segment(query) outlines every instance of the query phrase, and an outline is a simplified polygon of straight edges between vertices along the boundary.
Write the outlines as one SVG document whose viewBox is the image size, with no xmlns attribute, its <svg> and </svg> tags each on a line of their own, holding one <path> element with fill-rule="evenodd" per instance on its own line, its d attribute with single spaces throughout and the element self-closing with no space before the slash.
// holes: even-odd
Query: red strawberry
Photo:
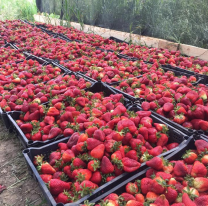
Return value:
<svg viewBox="0 0 208 206">
<path fill-rule="evenodd" d="M 142 178 L 141 183 L 141 188 L 142 194 L 146 195 L 149 191 L 150 193 L 153 184 L 153 180 L 149 178 Z"/>
<path fill-rule="evenodd" d="M 100 171 L 104 174 L 112 173 L 114 171 L 114 167 L 110 161 L 106 156 L 103 156 L 101 163 L 101 166 Z"/>
<path fill-rule="evenodd" d="M 62 155 L 62 159 L 65 163 L 70 162 L 71 162 L 72 159 L 75 158 L 75 155 L 72 150 L 69 149 L 65 151 L 64 152 Z"/>
<path fill-rule="evenodd" d="M 136 170 L 140 167 L 141 164 L 138 162 L 134 160 L 127 157 L 124 157 L 122 160 L 123 166 L 123 170 L 126 172 L 132 172 Z"/>
<path fill-rule="evenodd" d="M 162 147 L 166 145 L 168 141 L 168 136 L 166 134 L 162 133 L 161 132 L 158 136 L 159 138 L 157 142 L 157 146 L 161 146 Z"/>
<path fill-rule="evenodd" d="M 143 102 L 141 106 L 144 111 L 148 111 L 150 108 L 150 103 L 148 102 Z"/>
<path fill-rule="evenodd" d="M 23 123 L 20 127 L 20 128 L 23 132 L 24 133 L 30 133 L 31 132 L 33 128 L 32 124 L 28 123 L 24 124 Z"/>
<path fill-rule="evenodd" d="M 157 156 L 163 152 L 163 148 L 160 146 L 158 146 L 150 150 L 148 150 L 149 154 L 153 156 Z"/>
<path fill-rule="evenodd" d="M 208 195 L 202 195 L 204 196 L 197 197 L 194 201 L 194 202 L 196 205 L 197 206 L 207 206 L 208 204 Z"/>
<path fill-rule="evenodd" d="M 199 123 L 199 128 L 204 131 L 207 131 L 208 129 L 208 121 L 201 120 Z"/>
<path fill-rule="evenodd" d="M 122 193 L 120 196 L 125 200 L 123 201 L 136 200 L 136 198 L 132 195 L 128 193 Z"/>
<path fill-rule="evenodd" d="M 185 165 L 183 161 L 178 161 L 175 163 L 174 170 L 173 171 L 175 175 L 179 177 L 183 177 L 187 175 L 188 174 L 188 170 L 186 165 Z"/>
<path fill-rule="evenodd" d="M 156 177 L 153 179 L 151 191 L 154 192 L 159 195 L 164 193 L 165 189 L 165 186 L 164 186 L 166 182 L 165 183 L 165 179 L 164 181 L 161 177 Z"/>
<path fill-rule="evenodd" d="M 163 166 L 164 166 L 163 161 L 160 157 L 155 157 L 150 160 L 146 162 L 146 165 L 156 170 L 162 170 Z"/>
<path fill-rule="evenodd" d="M 98 160 L 102 159 L 105 151 L 105 145 L 103 144 L 101 144 L 99 145 L 92 150 L 91 149 L 90 155 L 95 158 L 100 159 Z"/>
<path fill-rule="evenodd" d="M 163 105 L 163 111 L 168 112 L 169 112 L 174 109 L 174 107 L 173 103 L 168 103 L 170 102 L 166 103 Z"/>
<path fill-rule="evenodd" d="M 197 158 L 198 157 L 197 154 L 190 150 L 185 151 L 187 152 L 181 157 L 184 159 L 185 163 L 189 164 L 193 164 Z"/>
<path fill-rule="evenodd" d="M 208 179 L 204 177 L 196 177 L 193 182 L 194 188 L 198 190 L 200 192 L 204 192 L 208 191 Z"/>
<path fill-rule="evenodd" d="M 182 201 L 185 205 L 186 206 L 197 206 L 189 197 L 187 193 L 183 193 L 182 200 Z"/>
<path fill-rule="evenodd" d="M 48 139 L 52 139 L 56 137 L 61 134 L 62 134 L 62 130 L 61 129 L 57 127 L 53 127 L 50 131 L 48 137 Z"/>
<path fill-rule="evenodd" d="M 131 182 L 127 184 L 126 187 L 126 192 L 130 194 L 135 195 L 137 192 L 138 194 L 138 187 L 136 183 L 131 183 Z"/>
<path fill-rule="evenodd" d="M 135 200 L 129 200 L 126 204 L 126 206 L 143 206 L 143 204 Z"/>
<path fill-rule="evenodd" d="M 63 191 L 65 192 L 61 192 L 58 196 L 57 195 L 56 202 L 60 202 L 64 204 L 66 204 L 72 202 L 72 196 L 69 192 Z"/>
<path fill-rule="evenodd" d="M 155 200 L 154 204 L 164 206 L 169 206 L 169 203 L 165 196 L 166 195 L 161 195 Z"/>
<path fill-rule="evenodd" d="M 98 185 L 101 183 L 102 179 L 101 173 L 98 171 L 97 171 L 93 173 L 91 178 L 90 181 Z"/>
<path fill-rule="evenodd" d="M 198 161 L 195 161 L 191 171 L 191 176 L 194 177 L 205 177 L 207 174 L 207 169 L 203 164 Z"/>
<path fill-rule="evenodd" d="M 80 185 L 81 191 L 82 191 L 81 195 L 82 197 L 86 195 L 91 193 L 91 192 L 97 188 L 98 188 L 98 185 L 88 180 L 84 180 Z"/>
<path fill-rule="evenodd" d="M 168 200 L 170 204 L 174 203 L 178 195 L 177 191 L 174 189 L 170 187 L 168 187 L 165 193 L 165 196 L 167 200 Z"/>
<path fill-rule="evenodd" d="M 43 174 L 52 174 L 52 175 L 57 171 L 47 162 L 43 162 L 43 163 L 39 165 L 37 169 L 39 170 L 37 171 L 39 171 Z"/>
<path fill-rule="evenodd" d="M 51 179 L 51 181 L 49 183 L 49 189 L 52 195 L 56 195 L 55 196 L 59 194 L 65 190 L 70 190 L 71 186 L 72 183 L 70 182 L 65 182 L 58 179 Z"/>
<path fill-rule="evenodd" d="M 208 164 L 208 154 L 206 154 L 201 158 L 201 162 L 205 165 L 207 166 Z"/>
<path fill-rule="evenodd" d="M 52 179 L 52 175 L 48 174 L 40 174 L 40 176 L 45 183 L 47 183 Z"/>
<path fill-rule="evenodd" d="M 86 140 L 87 144 L 87 148 L 88 150 L 92 150 L 99 145 L 103 144 L 102 143 L 102 142 L 96 139 L 92 138 L 89 138 Z"/>
<path fill-rule="evenodd" d="M 98 129 L 97 131 L 96 129 L 93 135 L 93 138 L 101 141 L 104 142 L 105 138 L 105 134 L 102 130 Z"/>
<path fill-rule="evenodd" d="M 173 121 L 179 124 L 183 124 L 184 123 L 186 119 L 184 115 L 182 114 L 178 115 L 175 115 Z"/>
<path fill-rule="evenodd" d="M 186 97 L 190 100 L 193 105 L 198 98 L 199 97 L 197 92 L 195 91 L 189 91 L 186 95 Z"/>
<path fill-rule="evenodd" d="M 93 172 L 97 171 L 98 168 L 100 168 L 100 161 L 96 160 L 90 160 L 92 161 L 88 162 L 87 168 L 91 171 Z"/>
<path fill-rule="evenodd" d="M 206 148 L 208 151 L 208 142 L 204 140 L 196 140 L 195 143 L 196 149 L 197 147 L 197 152 L 200 153 L 205 151 Z"/>
</svg>

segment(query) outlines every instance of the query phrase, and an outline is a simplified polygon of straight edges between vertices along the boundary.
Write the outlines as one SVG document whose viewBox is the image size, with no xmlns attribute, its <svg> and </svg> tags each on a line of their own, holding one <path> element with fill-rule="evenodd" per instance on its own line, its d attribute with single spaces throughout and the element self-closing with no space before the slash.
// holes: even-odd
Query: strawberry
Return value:
<svg viewBox="0 0 208 206">
<path fill-rule="evenodd" d="M 91 178 L 90 181 L 98 185 L 101 183 L 102 179 L 101 173 L 98 171 L 97 171 L 93 173 Z"/>
<path fill-rule="evenodd" d="M 101 130 L 99 129 L 94 131 L 93 138 L 101 141 L 104 142 L 105 138 L 105 133 Z"/>
<path fill-rule="evenodd" d="M 157 198 L 159 195 L 155 194 L 157 193 L 151 192 L 147 192 L 146 197 L 147 201 L 150 202 L 154 202 Z"/>
<path fill-rule="evenodd" d="M 194 201 L 194 202 L 196 205 L 197 206 L 204 206 L 208 205 L 208 195 L 202 195 L 204 196 L 197 197 Z"/>
<path fill-rule="evenodd" d="M 157 136 L 159 136 L 159 138 L 157 142 L 157 146 L 161 146 L 162 147 L 166 145 L 167 145 L 168 139 L 169 139 L 167 135 L 163 133 L 161 133 Z"/>
<path fill-rule="evenodd" d="M 195 188 L 200 192 L 204 192 L 208 191 L 208 179 L 203 177 L 196 177 L 193 182 L 194 188 Z"/>
<path fill-rule="evenodd" d="M 53 127 L 50 131 L 48 137 L 48 139 L 52 139 L 56 137 L 57 137 L 57 136 L 62 134 L 62 130 L 61 129 L 57 127 Z"/>
<path fill-rule="evenodd" d="M 90 162 L 89 160 L 87 167 L 90 171 L 94 172 L 97 171 L 98 168 L 100 168 L 100 161 L 96 160 L 91 160 Z"/>
<path fill-rule="evenodd" d="M 132 172 L 138 169 L 139 169 L 139 168 L 141 164 L 135 160 L 131 159 L 127 157 L 125 157 L 122 159 L 123 169 L 125 172 Z"/>
<path fill-rule="evenodd" d="M 20 127 L 20 128 L 23 132 L 24 133 L 30 133 L 31 132 L 33 128 L 32 124 L 28 123 L 24 124 L 23 123 Z"/>
<path fill-rule="evenodd" d="M 102 159 L 105 151 L 105 145 L 103 144 L 101 144 L 99 145 L 93 149 L 91 150 L 90 154 L 91 156 L 100 160 Z"/>
<path fill-rule="evenodd" d="M 113 172 L 114 171 L 114 167 L 110 161 L 106 156 L 103 156 L 101 163 L 100 171 L 104 174 L 108 174 Z"/>
<path fill-rule="evenodd" d="M 52 195 L 58 195 L 63 192 L 65 191 L 63 190 L 70 190 L 71 186 L 72 183 L 70 182 L 65 182 L 58 179 L 51 179 L 51 181 L 49 183 L 49 189 Z"/>
<path fill-rule="evenodd" d="M 204 140 L 196 140 L 195 143 L 196 149 L 197 147 L 197 152 L 200 153 L 205 151 L 206 148 L 208 151 L 208 142 Z"/>
<path fill-rule="evenodd" d="M 179 124 L 183 124 L 184 123 L 186 119 L 184 115 L 182 114 L 178 115 L 175 115 L 173 121 Z"/>
<path fill-rule="evenodd" d="M 74 176 L 75 180 L 79 182 L 83 182 L 85 180 L 90 180 L 90 179 L 92 176 L 92 172 L 90 170 L 86 169 L 77 169 L 76 171 L 76 169 L 72 172 L 72 176 Z"/>
<path fill-rule="evenodd" d="M 123 193 L 119 196 L 123 198 L 123 201 L 127 201 L 126 202 L 130 200 L 136 200 L 136 198 L 131 194 L 125 192 Z"/>
<path fill-rule="evenodd" d="M 164 180 L 160 177 L 155 177 L 152 182 L 152 186 L 151 191 L 154 192 L 159 195 L 164 193 L 166 184 L 165 180 Z"/>
<path fill-rule="evenodd" d="M 193 164 L 197 158 L 198 157 L 196 153 L 192 152 L 191 150 L 187 150 L 186 153 L 181 157 L 184 159 L 185 163 L 189 164 Z"/>
<path fill-rule="evenodd" d="M 79 158 L 75 157 L 77 158 L 73 159 L 72 164 L 73 167 L 78 168 L 86 168 L 87 164 L 86 166 L 86 163 Z"/>
<path fill-rule="evenodd" d="M 183 161 L 177 161 L 175 164 L 173 171 L 175 175 L 179 177 L 183 177 L 187 175 L 188 173 L 188 169 L 186 165 L 185 165 Z"/>
<path fill-rule="evenodd" d="M 168 130 L 168 129 L 167 125 L 159 123 L 154 123 L 154 125 L 158 132 L 161 132 L 166 134 Z"/>
<path fill-rule="evenodd" d="M 204 131 L 207 131 L 208 129 L 208 121 L 201 120 L 199 123 L 199 128 Z"/>
<path fill-rule="evenodd" d="M 155 200 L 154 204 L 164 206 L 169 206 L 169 203 L 165 196 L 166 195 L 161 195 Z"/>
<path fill-rule="evenodd" d="M 126 206 L 143 206 L 143 204 L 135 200 L 129 200 L 126 204 Z"/>
<path fill-rule="evenodd" d="M 63 191 L 65 192 L 61 192 L 57 197 L 56 202 L 60 202 L 64 204 L 66 204 L 72 202 L 72 197 L 69 192 Z"/>
<path fill-rule="evenodd" d="M 174 107 L 173 103 L 170 103 L 168 102 L 164 104 L 163 107 L 163 111 L 168 112 L 169 112 L 174 109 Z"/>
<path fill-rule="evenodd" d="M 160 146 L 155 146 L 157 147 L 150 149 L 152 150 L 148 150 L 149 154 L 153 156 L 157 156 L 161 154 L 163 152 L 163 148 Z"/>
<path fill-rule="evenodd" d="M 71 162 L 74 157 L 75 159 L 75 155 L 73 151 L 69 149 L 65 151 L 64 152 L 62 155 L 62 159 L 65 163 L 70 162 Z"/>
<path fill-rule="evenodd" d="M 182 201 L 185 205 L 186 206 L 197 206 L 189 197 L 187 193 L 183 193 L 182 197 Z"/>
<path fill-rule="evenodd" d="M 207 169 L 201 162 L 197 161 L 195 161 L 191 171 L 191 176 L 194 177 L 203 177 L 207 175 Z"/>
<path fill-rule="evenodd" d="M 193 105 L 195 103 L 199 96 L 197 92 L 195 91 L 189 91 L 186 95 L 186 96 L 191 102 Z"/>
<path fill-rule="evenodd" d="M 52 179 L 52 175 L 50 174 L 40 174 L 41 179 L 46 183 L 47 183 Z"/>
<path fill-rule="evenodd" d="M 171 187 L 168 187 L 165 193 L 165 196 L 168 201 L 170 204 L 174 203 L 178 195 L 177 191 Z"/>
<path fill-rule="evenodd" d="M 126 186 L 126 192 L 130 194 L 135 195 L 137 192 L 138 194 L 138 187 L 136 183 L 128 183 Z"/>
<path fill-rule="evenodd" d="M 207 166 L 208 164 L 208 154 L 206 154 L 202 156 L 201 161 L 203 164 Z"/>
<path fill-rule="evenodd" d="M 53 175 L 56 171 L 48 162 L 44 162 L 37 167 L 38 171 L 39 171 L 43 174 L 52 174 Z"/>
<path fill-rule="evenodd" d="M 162 170 L 163 166 L 164 166 L 163 161 L 160 157 L 155 157 L 150 160 L 146 162 L 146 164 L 147 166 L 152 168 L 156 170 Z"/>
<path fill-rule="evenodd" d="M 142 102 L 142 105 L 141 106 L 144 111 L 148 111 L 150 108 L 150 103 L 148 102 Z"/>
<path fill-rule="evenodd" d="M 96 139 L 92 138 L 87 138 L 86 143 L 87 141 L 87 148 L 88 150 L 92 150 L 99 145 L 103 144 L 102 143 L 102 142 Z"/>
<path fill-rule="evenodd" d="M 85 197 L 84 196 L 89 194 L 97 188 L 98 188 L 98 185 L 88 180 L 84 180 L 80 185 L 80 191 L 81 197 Z"/>
</svg>

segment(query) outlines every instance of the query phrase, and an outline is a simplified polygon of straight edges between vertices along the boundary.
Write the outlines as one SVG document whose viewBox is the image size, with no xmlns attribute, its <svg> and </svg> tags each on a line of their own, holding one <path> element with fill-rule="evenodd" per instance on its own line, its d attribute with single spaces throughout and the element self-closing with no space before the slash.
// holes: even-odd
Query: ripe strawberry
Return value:
<svg viewBox="0 0 208 206">
<path fill-rule="evenodd" d="M 63 190 L 70 190 L 71 186 L 72 183 L 70 182 L 65 182 L 58 179 L 51 179 L 51 181 L 49 183 L 49 189 L 51 193 L 51 194 L 56 196 L 63 192 L 65 191 Z"/>
<path fill-rule="evenodd" d="M 168 201 L 170 204 L 174 203 L 178 195 L 177 191 L 174 189 L 170 187 L 168 187 L 165 193 L 165 196 Z"/>
<path fill-rule="evenodd" d="M 194 201 L 194 202 L 196 205 L 197 206 L 204 206 L 208 205 L 208 195 L 202 195 L 204 196 L 197 197 Z"/>
<path fill-rule="evenodd" d="M 87 167 L 90 171 L 94 172 L 97 171 L 98 168 L 100 168 L 100 161 L 96 160 L 91 160 L 90 162 L 89 160 Z"/>
<path fill-rule="evenodd" d="M 100 160 L 102 159 L 105 151 L 105 145 L 103 144 L 101 144 L 95 147 L 95 148 L 91 150 L 90 154 L 91 156 Z"/>
<path fill-rule="evenodd" d="M 98 171 L 97 171 L 93 173 L 91 178 L 90 181 L 98 185 L 100 185 L 101 181 L 102 181 L 102 177 L 100 172 Z"/>
<path fill-rule="evenodd" d="M 185 205 L 186 206 L 197 206 L 189 197 L 187 193 L 183 193 L 182 197 L 182 201 Z"/>
<path fill-rule="evenodd" d="M 104 142 L 105 138 L 105 134 L 102 130 L 98 129 L 97 131 L 96 129 L 93 135 L 93 138 L 101 141 L 102 142 Z"/>
<path fill-rule="evenodd" d="M 40 174 L 40 176 L 45 183 L 47 183 L 52 179 L 52 175 L 48 174 Z"/>
<path fill-rule="evenodd" d="M 163 160 L 159 157 L 155 157 L 150 160 L 146 162 L 146 165 L 156 170 L 162 170 L 164 165 Z"/>
<path fill-rule="evenodd" d="M 89 138 L 86 140 L 87 144 L 87 148 L 88 150 L 92 150 L 99 145 L 103 144 L 102 143 L 102 142 L 96 139 L 92 138 Z"/>
<path fill-rule="evenodd" d="M 148 111 L 150 108 L 150 103 L 148 102 L 142 102 L 142 105 L 141 106 L 144 111 Z"/>
<path fill-rule="evenodd" d="M 203 155 L 203 157 L 201 158 L 201 162 L 205 165 L 207 166 L 208 164 L 208 154 L 207 154 Z"/>
<path fill-rule="evenodd" d="M 60 202 L 64 204 L 66 204 L 72 202 L 72 196 L 69 192 L 65 191 L 63 192 L 62 192 L 57 196 L 56 201 L 56 202 Z"/>
<path fill-rule="evenodd" d="M 203 164 L 198 161 L 195 161 L 191 171 L 191 176 L 194 177 L 205 177 L 207 174 L 207 169 Z"/>
<path fill-rule="evenodd" d="M 163 206 L 161 205 L 165 206 L 169 206 L 169 203 L 165 196 L 166 195 L 161 195 L 155 200 L 154 204 L 159 205 L 160 205 Z"/>
<path fill-rule="evenodd" d="M 190 150 L 185 151 L 187 152 L 181 157 L 184 159 L 185 163 L 189 164 L 193 164 L 194 162 L 197 158 L 198 157 L 197 154 Z"/>
<path fill-rule="evenodd" d="M 136 183 L 133 183 L 129 182 L 126 186 L 126 192 L 130 194 L 135 195 L 137 192 L 138 194 L 138 187 Z"/>
<path fill-rule="evenodd" d="M 98 185 L 88 180 L 84 180 L 80 185 L 80 191 L 81 197 L 83 197 L 89 194 L 97 188 L 98 188 Z"/>
<path fill-rule="evenodd" d="M 188 173 L 188 169 L 186 165 L 185 165 L 183 161 L 177 161 L 175 164 L 173 171 L 175 175 L 179 177 L 183 177 L 187 175 Z"/>
<path fill-rule="evenodd" d="M 128 193 L 124 193 L 126 192 L 123 193 L 119 196 L 122 197 L 125 202 L 126 200 L 126 202 L 130 200 L 136 200 L 136 198 L 132 195 Z"/>
<path fill-rule="evenodd" d="M 163 111 L 168 112 L 169 112 L 174 109 L 174 107 L 173 103 L 170 103 L 168 102 L 164 104 L 163 107 Z"/>
<path fill-rule="evenodd" d="M 196 188 L 199 192 L 203 192 L 208 191 L 208 179 L 204 177 L 196 177 L 193 182 L 194 188 Z"/>
<path fill-rule="evenodd" d="M 148 202 L 154 202 L 156 200 L 159 195 L 155 194 L 157 193 L 152 192 L 148 192 L 146 195 L 146 198 Z"/>
<path fill-rule="evenodd" d="M 173 121 L 179 124 L 183 124 L 184 123 L 186 119 L 184 115 L 182 114 L 178 115 L 175 115 Z"/>
<path fill-rule="evenodd" d="M 43 174 L 53 174 L 57 171 L 47 162 L 44 162 L 37 167 L 38 171 L 39 171 Z"/>
<path fill-rule="evenodd" d="M 205 151 L 206 148 L 208 151 L 208 142 L 204 140 L 196 140 L 195 143 L 196 149 L 197 147 L 197 152 L 200 153 Z"/>
<path fill-rule="evenodd" d="M 129 200 L 126 204 L 126 206 L 143 206 L 143 204 L 135 200 Z"/>
<path fill-rule="evenodd" d="M 92 172 L 90 170 L 86 169 L 76 169 L 72 172 L 72 176 L 74 176 L 75 180 L 79 182 L 83 182 L 85 180 L 90 180 L 90 179 L 92 176 Z"/>
<path fill-rule="evenodd" d="M 69 149 L 65 151 L 64 152 L 62 155 L 62 160 L 66 163 L 71 162 L 74 157 L 75 159 L 75 155 L 73 151 Z"/>
<path fill-rule="evenodd" d="M 141 188 L 142 194 L 146 195 L 147 193 L 151 191 L 153 183 L 153 180 L 149 178 L 142 178 L 141 183 Z"/>
<path fill-rule="evenodd" d="M 53 127 L 50 131 L 48 137 L 48 139 L 52 139 L 62 134 L 62 130 L 61 129 L 57 127 Z"/>
<path fill-rule="evenodd" d="M 110 160 L 105 156 L 103 156 L 101 163 L 100 171 L 104 174 L 112 173 L 114 171 L 114 167 Z"/>
</svg>

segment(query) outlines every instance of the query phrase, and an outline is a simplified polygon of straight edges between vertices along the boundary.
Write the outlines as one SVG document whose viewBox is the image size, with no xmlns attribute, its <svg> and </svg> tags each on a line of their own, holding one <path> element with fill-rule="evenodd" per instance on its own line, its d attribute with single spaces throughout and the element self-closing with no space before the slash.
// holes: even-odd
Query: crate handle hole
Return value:
<svg viewBox="0 0 208 206">
<path fill-rule="evenodd" d="M 56 204 L 56 206 L 64 206 L 64 204 L 63 203 L 60 203 Z"/>
<path fill-rule="evenodd" d="M 32 144 L 33 142 L 34 141 L 30 140 L 29 139 L 28 144 Z"/>
<path fill-rule="evenodd" d="M 25 154 L 29 153 L 29 149 L 24 149 L 26 150 L 23 150 L 24 155 Z"/>
</svg>

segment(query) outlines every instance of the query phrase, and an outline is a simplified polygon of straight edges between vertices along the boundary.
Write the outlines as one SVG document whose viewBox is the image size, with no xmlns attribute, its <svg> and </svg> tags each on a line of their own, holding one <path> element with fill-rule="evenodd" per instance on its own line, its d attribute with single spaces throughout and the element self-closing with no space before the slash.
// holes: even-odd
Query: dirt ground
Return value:
<svg viewBox="0 0 208 206">
<path fill-rule="evenodd" d="M 0 194 L 0 206 L 45 206 L 49 205 L 46 202 L 37 182 L 31 177 L 28 171 L 24 158 L 22 154 L 22 150 L 24 149 L 21 145 L 17 137 L 13 133 L 9 133 L 4 126 L 2 122 L 0 122 L 0 185 L 4 185 L 8 188 Z"/>
</svg>

